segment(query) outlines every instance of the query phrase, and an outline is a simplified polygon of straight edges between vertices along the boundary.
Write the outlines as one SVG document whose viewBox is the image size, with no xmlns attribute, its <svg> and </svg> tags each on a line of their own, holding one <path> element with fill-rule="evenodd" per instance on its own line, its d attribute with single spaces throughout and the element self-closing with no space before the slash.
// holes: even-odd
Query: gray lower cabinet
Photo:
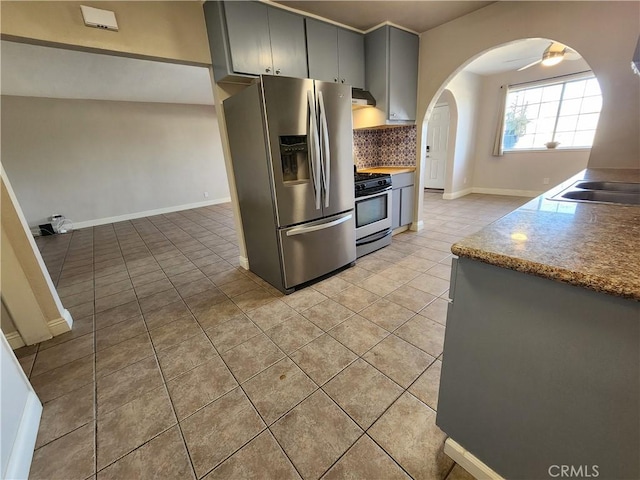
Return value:
<svg viewBox="0 0 640 480">
<path fill-rule="evenodd" d="M 393 229 L 406 225 L 411 224 L 413 220 L 413 207 L 415 190 L 414 183 L 415 173 L 392 174 L 392 227 Z"/>
<path fill-rule="evenodd" d="M 306 18 L 306 26 L 309 78 L 330 82 L 345 83 L 357 88 L 364 88 L 365 82 L 364 49 L 364 37 L 359 33 L 343 29 L 318 20 Z"/>
<path fill-rule="evenodd" d="M 213 65 L 214 77 L 217 82 L 226 80 L 239 81 L 247 81 L 259 74 L 272 74 L 303 78 L 307 77 L 307 63 L 304 22 L 304 17 L 258 2 L 246 1 L 241 2 L 235 1 L 226 2 L 210 1 L 204 4 L 205 19 L 208 33 Z"/>
<path fill-rule="evenodd" d="M 441 376 L 436 423 L 444 432 L 504 478 L 550 478 L 559 475 L 560 464 L 583 470 L 575 477 L 640 478 L 640 436 L 638 432 L 640 421 L 640 303 L 461 257 L 454 261 Z"/>
<path fill-rule="evenodd" d="M 385 113 L 387 124 L 402 123 L 414 123 L 416 118 L 419 38 L 415 34 L 387 25 L 365 35 L 365 70 L 366 87 L 372 94 L 376 100 L 376 107 Z"/>
</svg>

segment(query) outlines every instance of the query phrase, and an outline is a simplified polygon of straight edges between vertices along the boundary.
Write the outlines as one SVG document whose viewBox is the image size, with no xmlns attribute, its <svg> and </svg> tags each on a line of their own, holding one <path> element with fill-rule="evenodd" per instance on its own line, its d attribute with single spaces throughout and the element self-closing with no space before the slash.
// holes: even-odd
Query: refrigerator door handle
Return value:
<svg viewBox="0 0 640 480">
<path fill-rule="evenodd" d="M 345 216 L 327 223 L 320 224 L 306 227 L 297 227 L 287 231 L 286 234 L 288 236 L 293 236 L 302 234 L 309 233 L 328 228 L 330 228 L 343 223 L 349 220 L 353 217 L 353 214 L 349 214 Z"/>
<path fill-rule="evenodd" d="M 320 133 L 322 140 L 322 150 L 321 148 L 322 155 L 323 173 L 322 177 L 325 197 L 324 205 L 325 209 L 329 207 L 330 181 L 330 167 L 331 161 L 329 143 L 329 136 L 327 123 L 327 119 L 322 91 L 318 91 L 318 96 L 320 119 Z"/>
<path fill-rule="evenodd" d="M 308 135 L 311 146 L 309 150 L 309 156 L 311 163 L 311 171 L 313 179 L 315 206 L 316 210 L 320 210 L 321 206 L 321 196 L 320 192 L 321 182 L 321 176 L 319 164 L 320 160 L 320 148 L 318 136 L 318 132 L 314 94 L 312 90 L 308 90 L 307 95 L 309 110 L 309 116 Z"/>
</svg>

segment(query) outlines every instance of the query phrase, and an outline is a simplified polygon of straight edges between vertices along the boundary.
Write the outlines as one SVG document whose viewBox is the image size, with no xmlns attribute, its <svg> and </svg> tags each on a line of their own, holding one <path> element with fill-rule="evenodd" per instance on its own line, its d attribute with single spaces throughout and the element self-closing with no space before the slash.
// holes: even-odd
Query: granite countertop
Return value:
<svg viewBox="0 0 640 480">
<path fill-rule="evenodd" d="M 486 227 L 454 244 L 451 249 L 454 254 L 502 267 L 590 289 L 595 291 L 640 301 L 640 206 L 632 206 L 549 200 L 553 196 L 579 180 L 594 180 L 640 182 L 640 170 L 618 169 L 587 169 Z"/>
<path fill-rule="evenodd" d="M 384 166 L 382 167 L 373 167 L 361 169 L 358 169 L 358 172 L 365 173 L 375 173 L 392 174 L 390 175 L 405 173 L 411 173 L 415 172 L 416 168 L 414 167 L 396 167 Z"/>
</svg>

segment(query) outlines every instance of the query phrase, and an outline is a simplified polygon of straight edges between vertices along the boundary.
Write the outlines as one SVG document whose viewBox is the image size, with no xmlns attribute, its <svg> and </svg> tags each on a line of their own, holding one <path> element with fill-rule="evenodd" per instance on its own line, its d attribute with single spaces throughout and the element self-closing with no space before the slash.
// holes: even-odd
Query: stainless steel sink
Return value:
<svg viewBox="0 0 640 480">
<path fill-rule="evenodd" d="M 562 197 L 566 199 L 592 202 L 625 204 L 634 205 L 640 205 L 640 193 L 615 191 L 601 190 L 572 190 L 562 194 Z"/>
<path fill-rule="evenodd" d="M 624 182 L 596 181 L 578 181 L 549 199 L 553 200 L 583 202 L 612 204 L 635 205 L 640 205 L 640 183 Z"/>
<path fill-rule="evenodd" d="M 640 193 L 640 183 L 615 182 L 607 181 L 581 181 L 574 185 L 577 188 L 591 190 L 599 190 L 618 192 Z"/>
</svg>

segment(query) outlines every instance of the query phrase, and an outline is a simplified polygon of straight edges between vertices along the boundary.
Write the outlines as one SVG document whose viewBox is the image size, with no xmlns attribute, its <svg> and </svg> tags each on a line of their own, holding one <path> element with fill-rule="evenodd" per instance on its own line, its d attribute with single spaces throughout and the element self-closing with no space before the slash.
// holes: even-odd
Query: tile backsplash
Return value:
<svg viewBox="0 0 640 480">
<path fill-rule="evenodd" d="M 416 156 L 417 130 L 415 125 L 370 129 L 353 130 L 353 146 L 354 162 L 358 168 L 362 168 L 382 166 L 416 166 Z"/>
</svg>

